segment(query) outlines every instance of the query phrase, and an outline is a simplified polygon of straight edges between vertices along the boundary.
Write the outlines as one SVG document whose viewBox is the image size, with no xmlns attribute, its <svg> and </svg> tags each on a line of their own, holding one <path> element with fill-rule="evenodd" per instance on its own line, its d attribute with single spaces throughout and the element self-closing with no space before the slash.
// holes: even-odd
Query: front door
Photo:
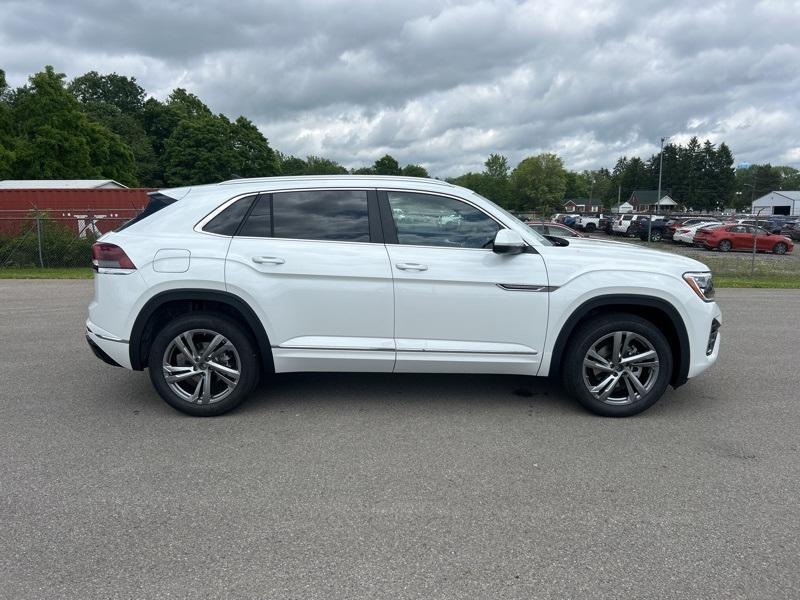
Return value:
<svg viewBox="0 0 800 600">
<path fill-rule="evenodd" d="M 272 348 L 276 371 L 368 371 L 391 372 L 394 364 L 394 303 L 391 267 L 380 229 L 375 191 L 334 189 L 330 190 L 290 191 L 260 195 L 246 220 L 230 244 L 225 267 L 227 288 L 256 305 L 266 326 Z"/>
<path fill-rule="evenodd" d="M 534 251 L 515 255 L 494 254 L 492 241 L 502 225 L 468 201 L 450 196 L 402 191 L 379 191 L 384 218 L 387 247 L 394 276 L 395 312 L 396 372 L 452 372 L 537 374 L 545 339 L 548 313 L 548 279 L 542 257 Z"/>
</svg>

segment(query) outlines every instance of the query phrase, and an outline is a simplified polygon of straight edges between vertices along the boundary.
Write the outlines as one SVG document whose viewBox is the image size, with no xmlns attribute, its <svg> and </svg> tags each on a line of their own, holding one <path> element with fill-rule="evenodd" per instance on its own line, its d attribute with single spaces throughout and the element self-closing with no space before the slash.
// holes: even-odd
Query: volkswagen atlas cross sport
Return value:
<svg viewBox="0 0 800 600">
<path fill-rule="evenodd" d="M 175 409 L 197 416 L 219 415 L 237 406 L 251 393 L 262 375 L 290 372 L 485 373 L 557 377 L 585 408 L 602 415 L 618 417 L 640 413 L 658 400 L 668 385 L 679 386 L 705 370 L 718 359 L 721 317 L 708 267 L 691 259 L 623 244 L 542 236 L 493 203 L 467 189 L 431 179 L 369 176 L 251 178 L 154 192 L 142 214 L 94 244 L 95 289 L 85 333 L 94 354 L 108 363 L 139 371 L 147 368 L 156 391 Z"/>
</svg>

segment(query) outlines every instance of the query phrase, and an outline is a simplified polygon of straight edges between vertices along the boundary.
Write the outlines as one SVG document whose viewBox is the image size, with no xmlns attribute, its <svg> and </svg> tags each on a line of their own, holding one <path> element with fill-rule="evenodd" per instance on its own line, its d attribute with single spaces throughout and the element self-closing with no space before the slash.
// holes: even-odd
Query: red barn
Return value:
<svg viewBox="0 0 800 600">
<path fill-rule="evenodd" d="M 0 234 L 13 235 L 22 231 L 35 215 L 43 215 L 72 229 L 82 237 L 88 234 L 99 235 L 117 227 L 141 212 L 148 202 L 147 193 L 154 190 L 146 188 L 117 188 L 71 189 L 67 188 L 51 189 L 42 188 L 24 189 L 0 188 Z"/>
</svg>

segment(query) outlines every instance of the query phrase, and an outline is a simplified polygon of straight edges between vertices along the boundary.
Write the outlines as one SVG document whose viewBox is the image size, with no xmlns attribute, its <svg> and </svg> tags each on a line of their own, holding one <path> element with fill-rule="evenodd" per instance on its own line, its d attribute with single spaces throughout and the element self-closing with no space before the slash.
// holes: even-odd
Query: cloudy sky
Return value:
<svg viewBox="0 0 800 600">
<path fill-rule="evenodd" d="M 333 158 L 349 167 L 371 163 L 387 152 L 403 163 L 421 163 L 439 177 L 480 169 L 489 152 L 505 153 L 513 164 L 525 156 L 544 151 L 558 153 L 572 169 L 610 167 L 621 154 L 650 156 L 663 134 L 682 142 L 692 135 L 730 144 L 738 161 L 800 165 L 800 1 L 607 1 L 581 0 L 451 2 L 436 0 L 285 0 L 276 2 L 249 0 L 0 0 L 0 63 L 11 85 L 23 85 L 27 76 L 49 63 L 72 78 L 91 69 L 135 76 L 150 94 L 163 99 L 173 87 L 184 87 L 201 97 L 215 111 L 233 117 L 243 114 L 258 124 L 275 149 L 298 155 L 318 154 Z"/>
</svg>

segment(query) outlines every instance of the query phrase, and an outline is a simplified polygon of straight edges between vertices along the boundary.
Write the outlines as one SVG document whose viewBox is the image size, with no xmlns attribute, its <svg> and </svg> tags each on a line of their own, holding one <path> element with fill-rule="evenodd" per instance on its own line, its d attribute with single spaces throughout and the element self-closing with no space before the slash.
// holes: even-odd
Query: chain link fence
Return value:
<svg viewBox="0 0 800 600">
<path fill-rule="evenodd" d="M 139 214 L 139 209 L 87 209 L 70 211 L 50 210 L 0 210 L 0 268 L 42 268 L 87 267 L 91 265 L 91 245 L 103 234 L 114 229 Z"/>
</svg>

